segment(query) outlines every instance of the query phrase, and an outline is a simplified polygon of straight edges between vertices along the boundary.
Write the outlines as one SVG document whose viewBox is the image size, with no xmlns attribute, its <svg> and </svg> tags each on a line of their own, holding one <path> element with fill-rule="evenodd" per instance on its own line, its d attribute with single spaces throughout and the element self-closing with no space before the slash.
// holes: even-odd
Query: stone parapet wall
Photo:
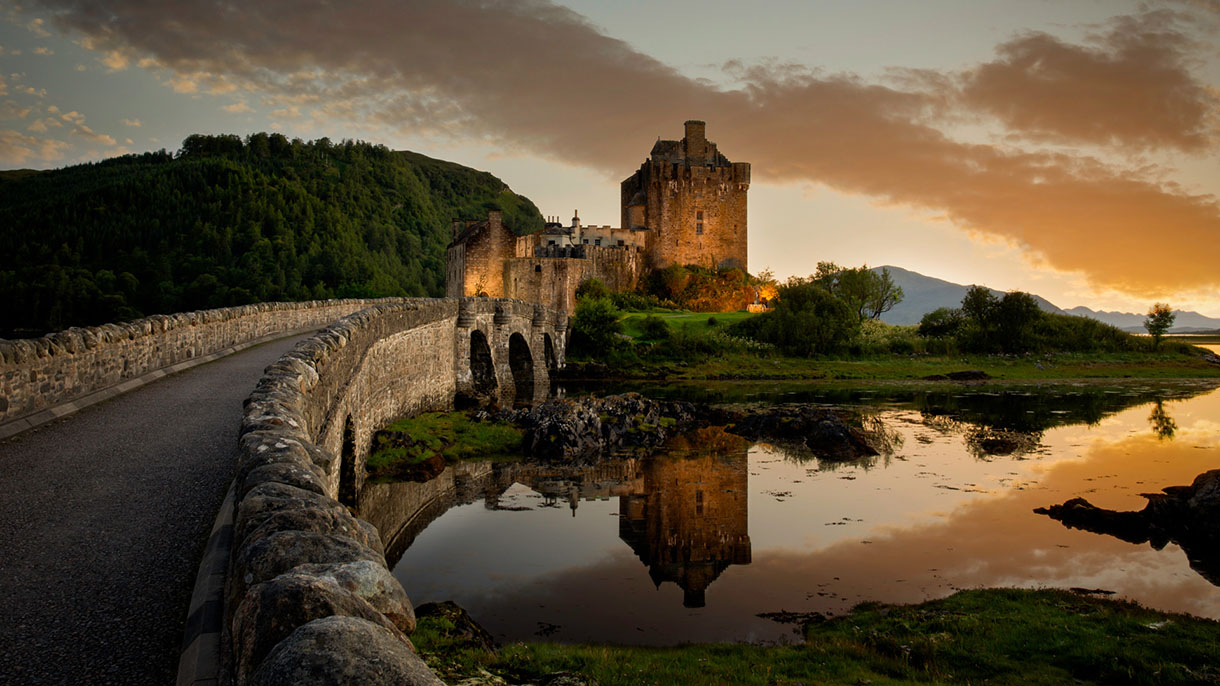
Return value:
<svg viewBox="0 0 1220 686">
<path fill-rule="evenodd" d="M 0 340 L 0 425 L 26 417 L 152 372 L 276 334 L 319 327 L 380 301 L 370 300 L 331 300 L 293 303 L 267 303 L 170 315 L 156 315 L 124 323 L 70 329 L 33 339 Z"/>
<path fill-rule="evenodd" d="M 459 367 L 469 365 L 469 338 L 474 327 L 492 332 L 494 355 L 508 353 L 499 339 L 522 332 L 561 336 L 555 325 L 567 320 L 531 304 L 507 299 L 410 299 L 378 304 L 338 320 L 269 366 L 246 403 L 241 429 L 232 550 L 225 591 L 225 627 L 221 642 L 225 673 L 234 684 L 339 683 L 441 684 L 416 655 L 408 637 L 416 625 L 410 601 L 387 567 L 381 534 L 342 503 L 358 490 L 371 433 L 398 416 L 448 405 L 453 399 Z M 376 645 L 376 660 L 369 660 L 369 645 Z"/>
</svg>

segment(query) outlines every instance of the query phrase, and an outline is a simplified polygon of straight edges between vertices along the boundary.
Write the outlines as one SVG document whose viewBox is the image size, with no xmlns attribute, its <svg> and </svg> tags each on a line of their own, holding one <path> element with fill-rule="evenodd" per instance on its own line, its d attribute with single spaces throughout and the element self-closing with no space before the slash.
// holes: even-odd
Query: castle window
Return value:
<svg viewBox="0 0 1220 686">
<path fill-rule="evenodd" d="M 598 239 L 595 239 L 595 245 L 597 246 L 601 246 L 601 242 L 602 242 L 600 238 L 596 238 Z"/>
<path fill-rule="evenodd" d="M 697 211 L 696 214 L 696 218 L 698 221 L 702 221 L 704 217 L 703 215 L 703 211 Z"/>
<path fill-rule="evenodd" d="M 534 268 L 534 272 L 537 273 L 541 273 L 541 265 L 535 265 Z"/>
<path fill-rule="evenodd" d="M 624 245 L 624 241 L 620 239 L 620 240 L 617 241 L 617 245 L 619 246 L 623 246 Z"/>
<path fill-rule="evenodd" d="M 586 239 L 583 239 L 582 243 L 586 245 L 590 242 L 589 241 L 586 237 Z"/>
<path fill-rule="evenodd" d="M 549 246 L 553 246 L 556 245 L 556 241 L 554 240 L 548 240 L 548 244 Z"/>
<path fill-rule="evenodd" d="M 700 221 L 696 223 L 696 234 L 698 235 L 702 235 L 703 233 L 703 223 L 704 222 Z"/>
</svg>

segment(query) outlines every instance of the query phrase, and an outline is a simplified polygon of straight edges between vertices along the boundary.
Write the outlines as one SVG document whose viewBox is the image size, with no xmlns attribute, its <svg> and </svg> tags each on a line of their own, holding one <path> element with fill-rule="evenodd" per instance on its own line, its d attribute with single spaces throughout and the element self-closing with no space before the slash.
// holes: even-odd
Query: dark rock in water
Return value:
<svg viewBox="0 0 1220 686">
<path fill-rule="evenodd" d="M 1213 353 L 1209 353 L 1203 356 L 1203 360 L 1208 363 L 1220 365 L 1220 355 Z"/>
<path fill-rule="evenodd" d="M 494 652 L 496 648 L 496 643 L 492 635 L 488 632 L 471 617 L 467 611 L 451 601 L 443 601 L 423 604 L 415 608 L 415 615 L 418 619 L 437 617 L 447 620 L 454 628 L 449 635 L 450 638 L 461 638 L 489 652 Z"/>
<path fill-rule="evenodd" d="M 794 407 L 775 408 L 743 416 L 729 428 L 730 432 L 754 440 L 777 440 L 783 442 L 803 444 L 818 458 L 839 461 L 847 461 L 880 454 L 869 442 L 864 431 L 847 423 L 839 414 L 827 409 L 800 406 Z"/>
<path fill-rule="evenodd" d="M 1133 543 L 1149 543 L 1158 551 L 1171 541 L 1184 549 L 1192 568 L 1211 583 L 1220 586 L 1220 469 L 1199 474 L 1190 486 L 1173 486 L 1165 488 L 1162 493 L 1140 494 L 1149 501 L 1143 509 L 1137 512 L 1107 510 L 1096 507 L 1083 498 L 1074 498 L 1060 505 L 1034 509 L 1035 513 L 1047 515 L 1069 527 L 1109 535 Z"/>
<path fill-rule="evenodd" d="M 979 370 L 966 370 L 964 371 L 949 372 L 946 376 L 951 380 L 958 381 L 986 380 L 992 378 L 986 372 Z"/>
<path fill-rule="evenodd" d="M 565 460 L 596 457 L 618 449 L 659 445 L 667 438 L 684 432 L 697 426 L 695 405 L 684 402 L 665 402 L 648 399 L 636 393 L 598 398 L 574 398 L 550 400 L 534 408 L 514 414 L 513 421 L 525 430 L 523 446 L 528 453 L 544 459 Z"/>
</svg>

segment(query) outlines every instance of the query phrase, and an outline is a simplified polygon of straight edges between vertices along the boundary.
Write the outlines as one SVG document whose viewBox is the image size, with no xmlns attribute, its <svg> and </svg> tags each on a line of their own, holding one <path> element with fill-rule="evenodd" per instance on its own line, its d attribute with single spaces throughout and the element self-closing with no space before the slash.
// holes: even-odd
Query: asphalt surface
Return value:
<svg viewBox="0 0 1220 686">
<path fill-rule="evenodd" d="M 210 528 L 234 473 L 241 404 L 265 368 L 305 336 L 296 336 L 257 346 L 161 380 L 0 443 L 0 684 L 173 684 L 192 587 Z"/>
</svg>

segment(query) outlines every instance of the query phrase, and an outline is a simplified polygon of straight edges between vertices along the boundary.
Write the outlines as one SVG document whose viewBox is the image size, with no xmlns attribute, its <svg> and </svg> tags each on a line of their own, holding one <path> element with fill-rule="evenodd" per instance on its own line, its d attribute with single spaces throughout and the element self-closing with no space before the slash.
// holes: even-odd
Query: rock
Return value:
<svg viewBox="0 0 1220 686">
<path fill-rule="evenodd" d="M 233 558 L 229 583 L 231 607 L 245 595 L 247 589 L 256 584 L 268 581 L 300 565 L 314 563 L 344 563 L 366 560 L 385 566 L 384 555 L 348 537 L 301 531 L 277 531 L 238 548 Z"/>
<path fill-rule="evenodd" d="M 446 620 L 455 628 L 446 635 L 450 638 L 461 638 L 478 647 L 489 652 L 494 652 L 496 648 L 496 643 L 492 635 L 488 632 L 471 617 L 467 611 L 451 601 L 444 601 L 424 604 L 416 608 L 416 616 L 420 618 L 431 617 L 438 617 Z"/>
<path fill-rule="evenodd" d="M 1206 353 L 1202 359 L 1206 362 L 1213 364 L 1220 365 L 1220 355 L 1213 353 Z"/>
<path fill-rule="evenodd" d="M 238 503 L 235 518 L 235 541 L 240 544 L 250 532 L 260 524 L 262 520 L 278 512 L 303 509 L 338 510 L 346 512 L 346 508 L 333 498 L 293 486 L 274 482 L 264 482 L 249 490 Z"/>
<path fill-rule="evenodd" d="M 316 465 L 306 461 L 294 460 L 261 465 L 248 471 L 241 480 L 238 495 L 239 499 L 254 488 L 265 483 L 276 483 L 292 486 L 321 495 L 327 495 L 327 478 Z"/>
<path fill-rule="evenodd" d="M 1074 498 L 1060 505 L 1034 509 L 1035 513 L 1046 515 L 1070 527 L 1108 535 L 1133 543 L 1149 543 L 1158 550 L 1171 541 L 1183 549 L 1192 568 L 1211 583 L 1220 586 L 1220 468 L 1199 474 L 1189 486 L 1173 486 L 1164 488 L 1162 493 L 1140 494 L 1149 501 L 1141 511 L 1115 511 L 1098 508 L 1082 498 Z"/>
<path fill-rule="evenodd" d="M 416 626 L 416 617 L 410 601 L 401 585 L 386 567 L 369 561 L 335 564 L 307 564 L 296 567 L 288 574 L 311 576 L 331 580 L 345 590 L 363 599 L 380 612 L 405 634 L 414 633 Z"/>
<path fill-rule="evenodd" d="M 683 402 L 665 402 L 647 399 L 636 392 L 599 398 L 571 398 L 551 400 L 513 418 L 525 431 L 523 446 L 527 452 L 544 459 L 565 460 L 596 457 L 620 448 L 658 445 L 669 437 L 682 433 L 698 425 L 695 405 Z"/>
<path fill-rule="evenodd" d="M 337 615 L 360 618 L 383 627 L 405 645 L 406 637 L 387 619 L 366 601 L 340 586 L 334 579 L 301 574 L 289 573 L 250 587 L 234 614 L 232 622 L 232 635 L 237 683 L 245 683 L 273 647 L 299 627 L 315 619 Z"/>
<path fill-rule="evenodd" d="M 733 433 L 754 440 L 771 440 L 805 445 L 816 457 L 829 460 L 846 461 L 879 454 L 878 450 L 871 445 L 864 431 L 847 423 L 843 417 L 830 410 L 805 406 L 769 408 L 746 415 L 727 430 Z"/>
<path fill-rule="evenodd" d="M 354 684 L 365 686 L 444 686 L 443 682 L 392 632 L 376 623 L 353 617 L 333 616 L 314 620 L 297 628 L 274 647 L 248 681 L 251 686 L 343 686 Z"/>
<path fill-rule="evenodd" d="M 984 380 L 991 379 L 990 375 L 983 371 L 979 370 L 966 370 L 960 371 L 950 372 L 946 375 L 948 379 L 956 381 L 963 381 Z"/>
<path fill-rule="evenodd" d="M 309 507 L 266 512 L 259 516 L 243 520 L 241 528 L 234 531 L 242 535 L 237 540 L 244 544 L 252 544 L 265 537 L 278 532 L 289 531 L 304 531 L 350 538 L 378 552 L 384 552 L 380 536 L 371 524 L 363 523 L 341 506 L 327 508 Z"/>
</svg>

